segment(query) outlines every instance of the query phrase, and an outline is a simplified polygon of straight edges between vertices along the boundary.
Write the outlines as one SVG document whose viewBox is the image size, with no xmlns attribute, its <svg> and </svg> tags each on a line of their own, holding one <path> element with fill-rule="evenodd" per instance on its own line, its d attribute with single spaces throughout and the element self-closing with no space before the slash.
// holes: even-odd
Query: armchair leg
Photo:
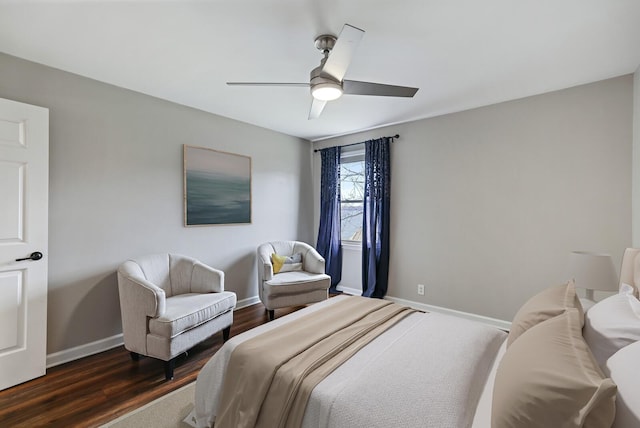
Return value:
<svg viewBox="0 0 640 428">
<path fill-rule="evenodd" d="M 138 353 L 134 352 L 130 352 L 131 359 L 136 362 L 140 360 L 140 355 Z"/>
<path fill-rule="evenodd" d="M 228 327 L 222 330 L 223 334 L 223 341 L 227 342 L 226 341 L 229 339 L 231 327 L 232 326 L 228 326 Z"/>
<path fill-rule="evenodd" d="M 167 361 L 166 360 L 164 365 L 165 369 L 165 379 L 168 380 L 172 380 L 174 376 L 175 362 L 176 358 L 175 357 Z"/>
<path fill-rule="evenodd" d="M 270 321 L 274 320 L 275 316 L 275 311 L 273 310 L 267 310 L 268 314 L 269 320 Z"/>
</svg>

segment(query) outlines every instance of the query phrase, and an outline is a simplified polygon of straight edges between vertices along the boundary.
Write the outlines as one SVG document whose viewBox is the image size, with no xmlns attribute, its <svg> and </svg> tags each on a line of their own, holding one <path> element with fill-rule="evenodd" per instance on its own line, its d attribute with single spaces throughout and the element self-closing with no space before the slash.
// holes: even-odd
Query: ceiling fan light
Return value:
<svg viewBox="0 0 640 428">
<path fill-rule="evenodd" d="M 319 83 L 313 86 L 311 90 L 311 93 L 314 98 L 321 101 L 331 101 L 339 98 L 343 95 L 343 90 L 341 86 L 336 83 L 326 82 L 324 83 Z"/>
</svg>

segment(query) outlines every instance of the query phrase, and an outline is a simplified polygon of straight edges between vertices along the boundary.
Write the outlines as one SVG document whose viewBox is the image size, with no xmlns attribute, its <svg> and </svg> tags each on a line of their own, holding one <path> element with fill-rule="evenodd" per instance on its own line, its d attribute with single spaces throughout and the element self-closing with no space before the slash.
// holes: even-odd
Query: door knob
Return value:
<svg viewBox="0 0 640 428">
<path fill-rule="evenodd" d="M 34 261 L 42 259 L 43 255 L 41 252 L 32 252 L 29 257 L 16 259 L 15 261 L 21 261 L 30 260 L 34 260 Z"/>
</svg>

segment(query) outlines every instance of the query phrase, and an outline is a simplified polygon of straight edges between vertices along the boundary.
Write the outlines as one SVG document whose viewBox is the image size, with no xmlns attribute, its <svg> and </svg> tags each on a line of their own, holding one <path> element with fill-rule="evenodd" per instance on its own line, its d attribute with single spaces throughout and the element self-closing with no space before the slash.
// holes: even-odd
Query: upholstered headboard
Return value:
<svg viewBox="0 0 640 428">
<path fill-rule="evenodd" d="M 624 283 L 634 287 L 636 296 L 637 298 L 640 286 L 640 249 L 632 248 L 627 248 L 624 252 L 620 274 L 620 287 Z"/>
</svg>

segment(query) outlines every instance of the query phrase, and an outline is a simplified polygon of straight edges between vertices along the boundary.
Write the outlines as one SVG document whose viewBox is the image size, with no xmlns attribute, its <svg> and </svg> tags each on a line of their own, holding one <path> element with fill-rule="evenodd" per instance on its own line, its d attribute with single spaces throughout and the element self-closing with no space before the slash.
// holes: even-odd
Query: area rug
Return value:
<svg viewBox="0 0 640 428">
<path fill-rule="evenodd" d="M 165 395 L 102 426 L 101 428 L 143 428 L 147 427 L 160 428 L 187 428 L 191 426 L 183 422 L 183 420 L 193 408 L 195 392 L 195 381 L 189 384 Z"/>
</svg>

